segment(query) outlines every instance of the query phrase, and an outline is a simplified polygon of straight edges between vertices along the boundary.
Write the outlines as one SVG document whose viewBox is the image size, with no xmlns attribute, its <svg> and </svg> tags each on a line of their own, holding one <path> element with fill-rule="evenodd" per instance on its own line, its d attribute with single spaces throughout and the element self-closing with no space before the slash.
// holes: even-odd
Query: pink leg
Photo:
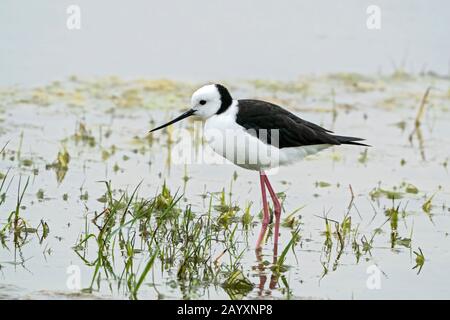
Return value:
<svg viewBox="0 0 450 320">
<path fill-rule="evenodd" d="M 274 257 L 277 257 L 278 244 L 279 232 L 280 223 L 281 211 L 281 205 L 266 175 L 263 172 L 263 176 L 265 184 L 266 185 L 272 199 L 274 207 L 275 220 L 274 241 Z"/>
<path fill-rule="evenodd" d="M 256 245 L 256 250 L 260 250 L 261 249 L 261 245 L 263 241 L 270 219 L 267 201 L 264 177 L 265 175 L 263 171 L 261 171 L 260 174 L 260 181 L 262 197 L 263 207 L 263 218 L 261 230 L 259 234 L 258 239 Z"/>
</svg>

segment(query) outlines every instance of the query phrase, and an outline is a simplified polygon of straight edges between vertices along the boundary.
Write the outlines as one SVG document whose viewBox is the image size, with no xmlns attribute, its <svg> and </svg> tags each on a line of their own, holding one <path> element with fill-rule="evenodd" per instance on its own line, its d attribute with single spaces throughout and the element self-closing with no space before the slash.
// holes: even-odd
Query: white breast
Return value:
<svg viewBox="0 0 450 320">
<path fill-rule="evenodd" d="M 219 115 L 215 115 L 206 120 L 204 130 L 204 138 L 212 149 L 220 155 L 235 164 L 241 167 L 252 170 L 264 170 L 288 164 L 302 159 L 307 156 L 329 147 L 329 145 L 317 145 L 279 149 L 263 142 L 256 137 L 250 134 L 241 126 L 236 121 L 236 115 L 238 110 L 237 101 L 234 101 L 227 111 Z"/>
</svg>

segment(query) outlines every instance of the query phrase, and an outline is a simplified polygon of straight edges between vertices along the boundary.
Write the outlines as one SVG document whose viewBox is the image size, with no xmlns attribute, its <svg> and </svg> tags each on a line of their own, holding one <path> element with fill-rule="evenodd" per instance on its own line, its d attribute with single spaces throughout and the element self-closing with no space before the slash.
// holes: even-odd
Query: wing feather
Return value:
<svg viewBox="0 0 450 320">
<path fill-rule="evenodd" d="M 339 140 L 334 136 L 330 134 L 330 131 L 315 124 L 302 119 L 277 105 L 265 101 L 244 99 L 246 100 L 239 100 L 239 110 L 236 119 L 237 123 L 254 133 L 257 137 L 267 143 L 276 144 L 276 142 L 272 142 L 271 130 L 278 130 L 278 147 L 280 148 L 322 144 L 331 144 L 336 145 L 340 144 Z M 260 130 L 266 130 L 267 138 L 261 139 Z"/>
</svg>

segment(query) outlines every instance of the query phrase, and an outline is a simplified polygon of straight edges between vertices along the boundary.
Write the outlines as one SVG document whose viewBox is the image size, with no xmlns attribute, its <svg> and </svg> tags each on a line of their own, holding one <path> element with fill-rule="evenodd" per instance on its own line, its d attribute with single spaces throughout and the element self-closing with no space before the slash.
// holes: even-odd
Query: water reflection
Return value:
<svg viewBox="0 0 450 320">
<path fill-rule="evenodd" d="M 255 252 L 257 264 L 253 269 L 257 271 L 258 276 L 259 280 L 258 287 L 257 296 L 261 298 L 268 297 L 272 297 L 272 291 L 277 289 L 278 280 L 279 276 L 279 272 L 271 271 L 270 279 L 267 290 L 265 288 L 268 276 L 269 270 L 272 270 L 272 266 L 263 259 L 262 249 L 256 249 Z M 273 266 L 277 266 L 277 256 L 273 254 Z"/>
</svg>

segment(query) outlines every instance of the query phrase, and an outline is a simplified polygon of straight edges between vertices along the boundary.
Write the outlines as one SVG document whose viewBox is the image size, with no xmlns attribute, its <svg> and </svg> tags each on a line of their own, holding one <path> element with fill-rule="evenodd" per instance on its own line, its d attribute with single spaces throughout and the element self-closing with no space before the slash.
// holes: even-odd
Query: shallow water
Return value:
<svg viewBox="0 0 450 320">
<path fill-rule="evenodd" d="M 227 252 L 219 261 L 217 270 L 237 267 L 254 288 L 239 293 L 238 298 L 308 299 L 313 298 L 371 299 L 400 298 L 448 298 L 450 291 L 446 271 L 450 262 L 449 235 L 450 228 L 448 150 L 441 147 L 449 144 L 450 99 L 448 79 L 433 77 L 414 77 L 404 74 L 376 78 L 349 74 L 337 74 L 323 77 L 305 77 L 292 82 L 260 81 L 242 81 L 230 87 L 236 97 L 256 97 L 280 103 L 301 116 L 341 134 L 365 137 L 373 147 L 368 149 L 348 146 L 331 148 L 302 162 L 281 169 L 269 177 L 275 189 L 285 194 L 283 218 L 298 209 L 296 216 L 300 224 L 300 239 L 287 254 L 284 269 L 279 273 L 272 271 L 272 236 L 268 240 L 260 256 L 256 255 L 253 247 L 259 230 L 261 206 L 257 174 L 228 164 L 178 163 L 174 151 L 187 147 L 168 140 L 168 133 L 161 132 L 147 140 L 147 130 L 180 112 L 188 102 L 189 93 L 198 84 L 140 79 L 126 81 L 116 78 L 85 80 L 74 78 L 40 87 L 10 87 L 1 89 L 1 146 L 8 142 L 2 156 L 0 172 L 6 175 L 6 199 L 1 205 L 0 228 L 4 226 L 10 213 L 15 210 L 19 177 L 23 189 L 26 179 L 31 177 L 21 205 L 20 215 L 29 227 L 36 228 L 43 219 L 50 231 L 44 237 L 41 228 L 36 232 L 22 233 L 16 241 L 13 232 L 7 231 L 0 254 L 0 298 L 35 299 L 131 298 L 130 292 L 122 280 L 106 279 L 107 271 L 102 269 L 92 291 L 80 290 L 90 286 L 96 268 L 89 264 L 97 255 L 97 244 L 89 241 L 83 251 L 74 248 L 84 235 L 99 232 L 91 220 L 107 206 L 101 199 L 106 190 L 104 181 L 110 181 L 117 197 L 122 189 L 131 193 L 142 180 L 137 196 L 148 199 L 160 192 L 164 181 L 172 193 L 185 193 L 178 207 L 192 206 L 192 211 L 200 216 L 209 210 L 209 194 L 214 194 L 212 202 L 218 204 L 218 193 L 225 189 L 227 201 L 231 190 L 231 202 L 239 207 L 238 217 L 249 202 L 254 224 L 248 231 L 238 222 L 233 249 L 245 252 L 239 260 Z M 218 271 L 216 281 L 200 279 L 183 280 L 177 277 L 178 263 L 166 268 L 158 258 L 137 293 L 139 299 L 199 298 L 203 299 L 236 297 L 223 288 L 225 272 Z M 412 144 L 407 139 L 413 129 L 415 116 L 427 86 L 432 86 L 420 128 L 422 148 L 415 133 Z M 351 231 L 346 237 L 341 251 L 334 221 L 342 222 L 347 212 L 351 220 Z M 133 259 L 136 275 L 140 274 L 149 258 L 149 252 L 141 242 Z M 64 147 L 70 155 L 67 173 L 50 167 Z M 120 274 L 124 267 L 123 251 L 116 247 L 111 270 Z M 80 269 L 81 288 L 68 287 L 71 265 Z M 374 264 L 380 272 L 378 289 L 371 289 L 367 282 Z M 280 252 L 289 244 L 293 228 L 281 227 Z M 398 206 L 398 224 L 395 231 L 385 211 Z M 212 246 L 211 258 L 218 257 L 226 245 L 218 240 Z M 327 247 L 324 216 L 330 219 L 331 241 Z M 419 247 L 425 258 L 424 265 L 414 268 Z M 192 145 L 207 153 L 212 152 L 192 138 Z M 363 252 L 363 241 L 373 237 L 370 250 Z M 350 184 L 355 196 L 351 203 Z M 359 244 L 360 257 L 353 243 Z M 191 127 L 192 123 L 187 123 L 179 126 Z M 423 206 L 431 198 L 430 207 Z M 397 240 L 392 242 L 393 231 Z"/>
</svg>

